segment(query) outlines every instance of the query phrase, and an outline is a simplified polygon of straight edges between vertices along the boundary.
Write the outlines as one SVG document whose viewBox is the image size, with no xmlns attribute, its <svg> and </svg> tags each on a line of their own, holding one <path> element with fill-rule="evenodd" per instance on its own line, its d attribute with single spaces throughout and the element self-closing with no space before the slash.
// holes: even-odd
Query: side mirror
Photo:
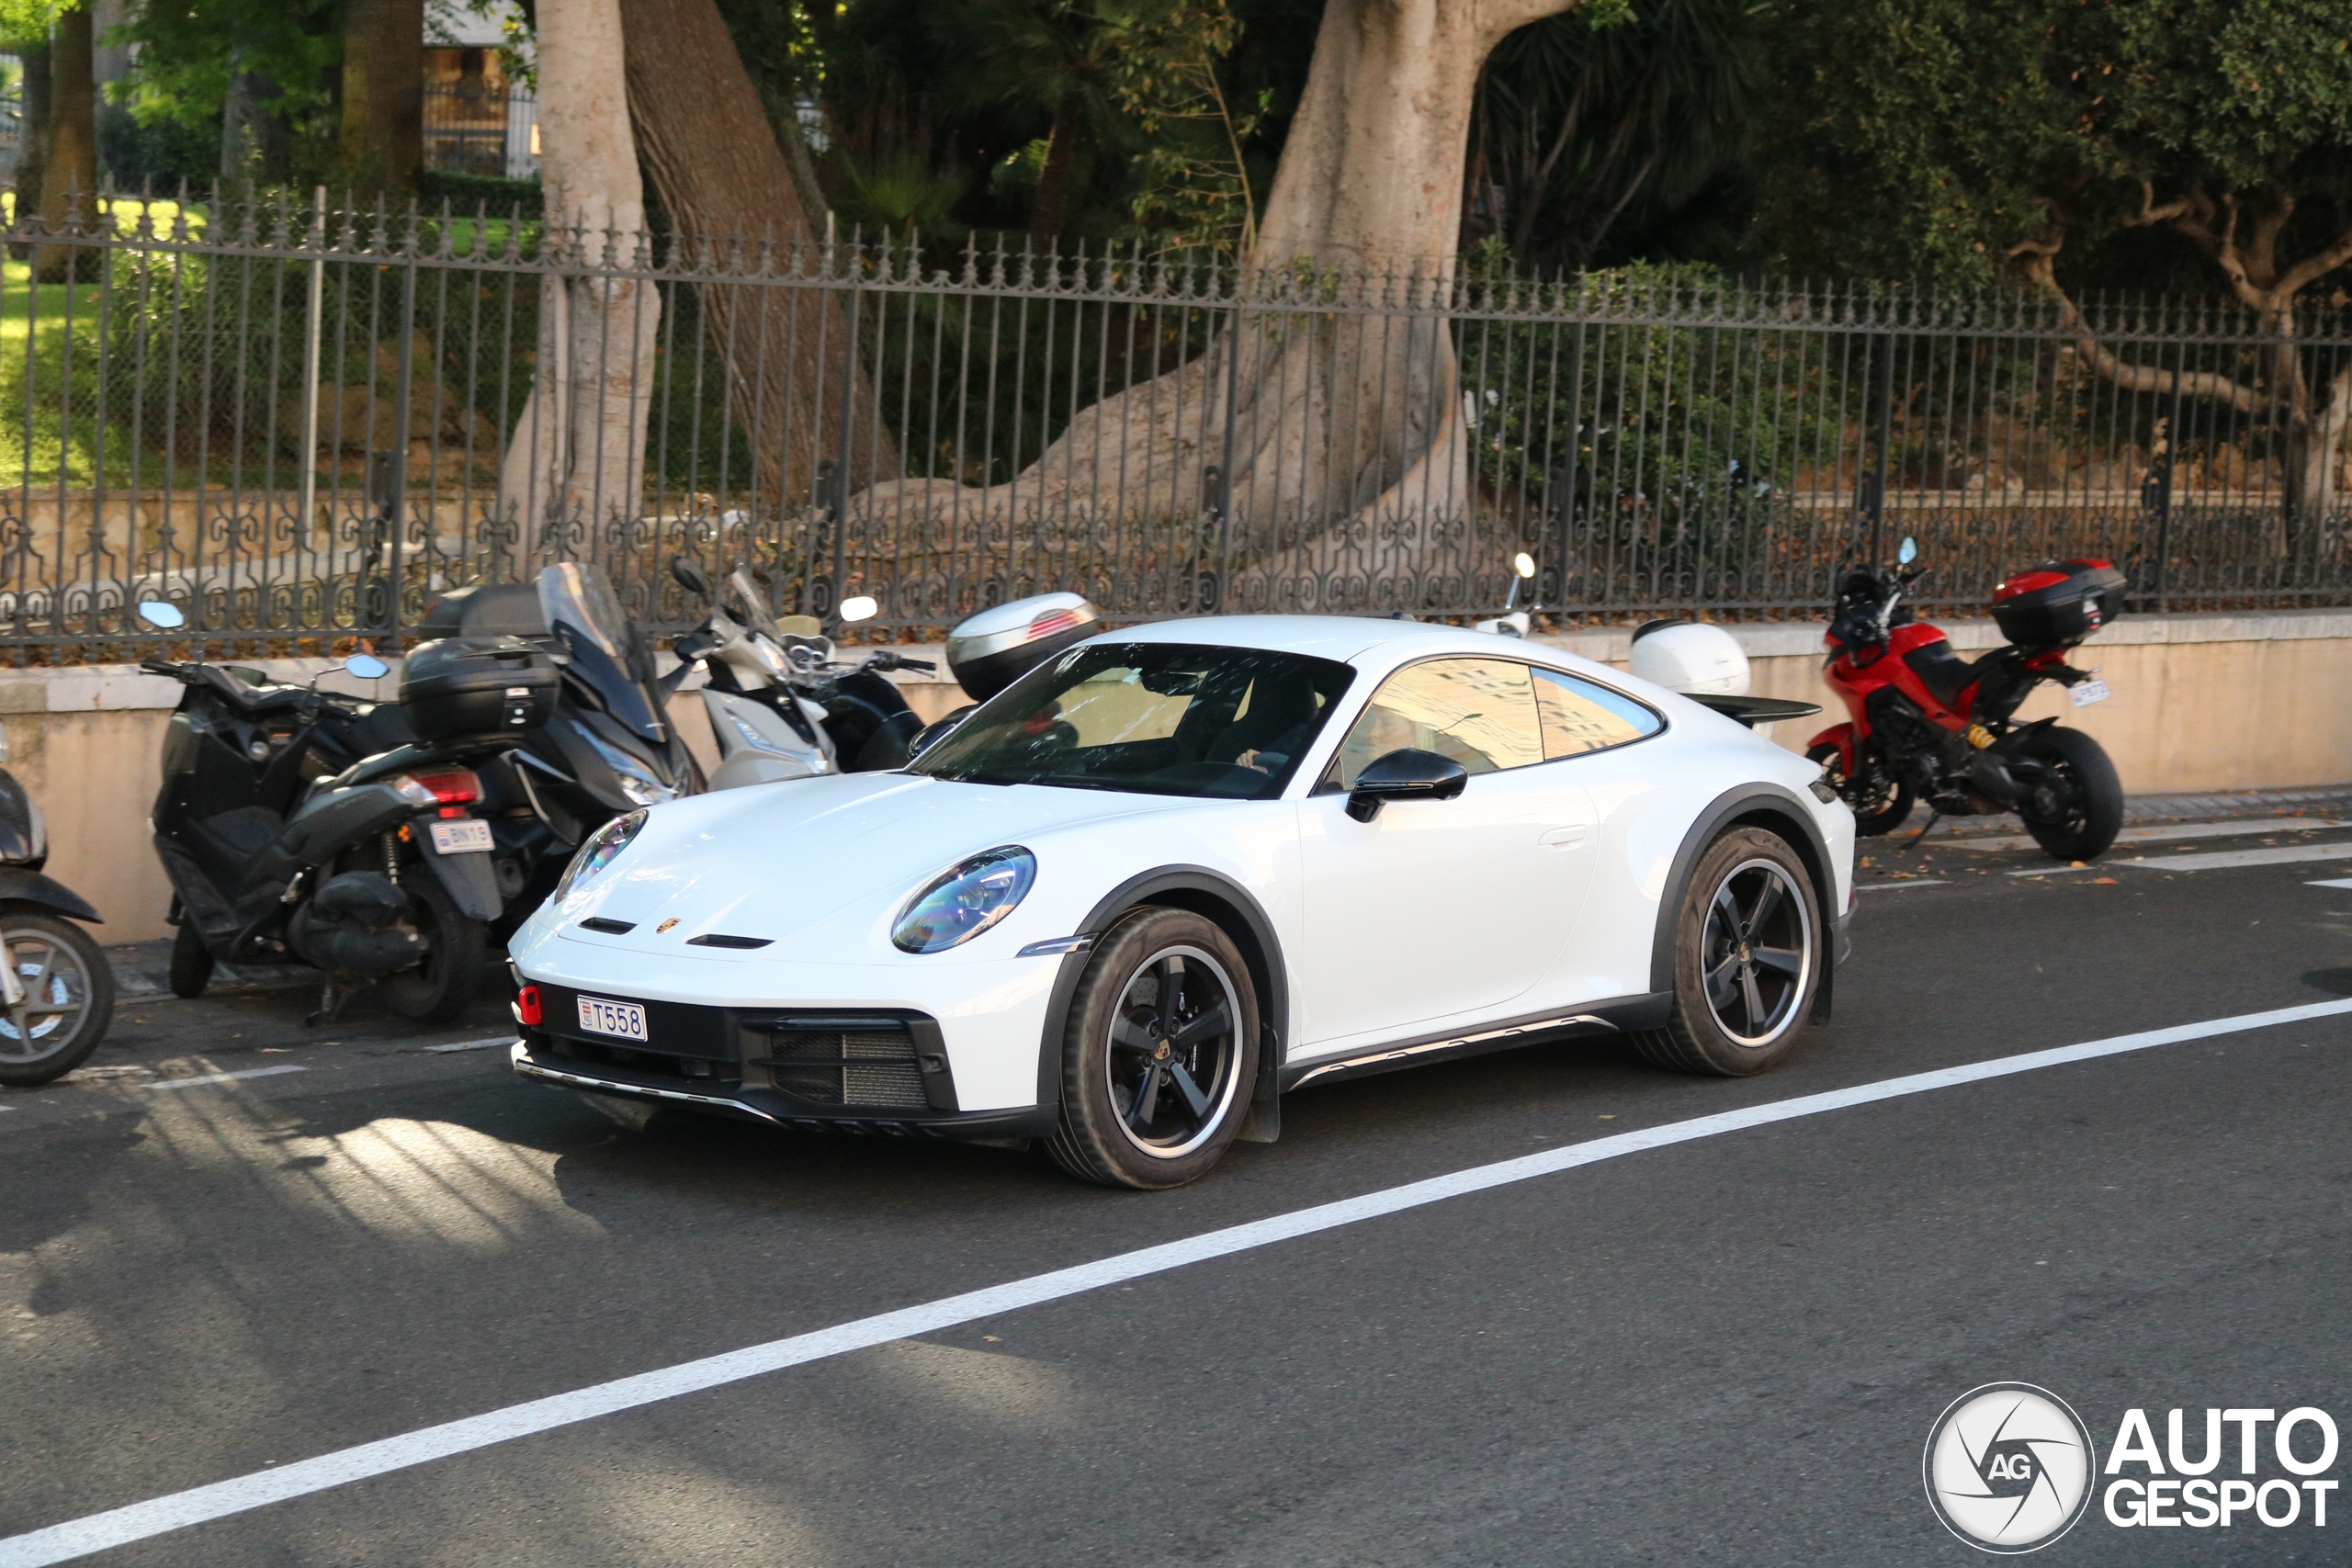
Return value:
<svg viewBox="0 0 2352 1568">
<path fill-rule="evenodd" d="M 1897 556 L 1898 565 L 1907 565 L 1917 558 L 1918 548 L 1915 538 L 1905 536 L 1899 547 Z"/>
<path fill-rule="evenodd" d="M 858 595 L 844 600 L 839 607 L 839 619 L 846 625 L 871 619 L 878 614 L 878 602 L 871 596 Z"/>
<path fill-rule="evenodd" d="M 1535 576 L 1537 568 L 1534 559 L 1529 552 L 1521 551 L 1514 557 L 1513 567 L 1516 575 L 1522 580 L 1531 580 Z"/>
<path fill-rule="evenodd" d="M 176 606 L 163 601 L 141 602 L 137 608 L 140 617 L 150 625 L 162 629 L 178 629 L 186 625 L 186 616 Z"/>
<path fill-rule="evenodd" d="M 1363 768 L 1349 796 L 1346 814 L 1359 822 L 1371 823 L 1385 803 L 1407 800 L 1448 800 L 1462 795 L 1469 774 L 1460 763 L 1432 752 L 1409 748 L 1386 752 Z"/>
<path fill-rule="evenodd" d="M 674 581 L 691 592 L 707 599 L 712 595 L 712 585 L 708 577 L 695 562 L 682 555 L 673 557 L 671 563 L 671 571 Z"/>
<path fill-rule="evenodd" d="M 342 667 L 345 673 L 359 679 L 373 681 L 387 677 L 391 671 L 388 663 L 376 656 L 363 652 L 352 656 L 345 660 Z"/>
</svg>

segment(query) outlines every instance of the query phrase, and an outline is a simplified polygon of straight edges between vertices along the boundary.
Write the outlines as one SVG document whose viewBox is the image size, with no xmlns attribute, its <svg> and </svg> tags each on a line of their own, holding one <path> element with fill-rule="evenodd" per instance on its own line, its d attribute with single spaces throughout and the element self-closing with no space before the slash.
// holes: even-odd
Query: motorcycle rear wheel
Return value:
<svg viewBox="0 0 2352 1568">
<path fill-rule="evenodd" d="M 2123 793 L 2112 761 L 2096 739 L 2082 730 L 2054 727 L 2041 732 L 2022 749 L 2024 757 L 2042 764 L 2047 776 L 2018 807 L 2030 835 L 2046 852 L 2062 861 L 2086 862 L 2106 852 L 2115 840 L 2123 821 Z"/>
<path fill-rule="evenodd" d="M 1824 779 L 1845 799 L 1855 815 L 1858 836 L 1879 836 L 1892 831 L 1908 817 L 1915 801 L 1909 784 L 1881 770 L 1874 771 L 1867 784 L 1858 784 L 1845 773 L 1842 753 L 1837 746 L 1825 743 L 1807 751 L 1807 758 L 1822 767 Z"/>
<path fill-rule="evenodd" d="M 416 965 L 384 977 L 379 983 L 379 991 L 391 1010 L 411 1020 L 437 1024 L 452 1021 L 475 999 L 487 971 L 486 933 L 483 925 L 460 912 L 428 868 L 419 864 L 407 870 L 401 886 L 410 895 L 410 917 L 428 945 L 424 958 Z"/>
</svg>

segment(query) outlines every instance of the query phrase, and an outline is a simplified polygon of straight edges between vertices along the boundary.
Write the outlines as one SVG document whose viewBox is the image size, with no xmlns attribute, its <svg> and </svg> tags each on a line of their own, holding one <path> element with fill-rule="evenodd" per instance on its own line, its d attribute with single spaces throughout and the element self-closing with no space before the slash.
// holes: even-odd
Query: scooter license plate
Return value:
<svg viewBox="0 0 2352 1568">
<path fill-rule="evenodd" d="M 585 996 L 576 998 L 580 1027 L 589 1032 L 641 1042 L 649 1040 L 645 1014 L 642 1006 Z"/>
<path fill-rule="evenodd" d="M 492 851 L 493 845 L 491 825 L 485 821 L 469 819 L 465 820 L 437 821 L 429 825 L 435 852 L 443 854 Z"/>
<path fill-rule="evenodd" d="M 2102 679 L 2091 679 L 2068 687 L 2068 694 L 2073 704 L 2077 706 L 2086 706 L 2107 699 L 2110 694 L 2110 689 Z"/>
</svg>

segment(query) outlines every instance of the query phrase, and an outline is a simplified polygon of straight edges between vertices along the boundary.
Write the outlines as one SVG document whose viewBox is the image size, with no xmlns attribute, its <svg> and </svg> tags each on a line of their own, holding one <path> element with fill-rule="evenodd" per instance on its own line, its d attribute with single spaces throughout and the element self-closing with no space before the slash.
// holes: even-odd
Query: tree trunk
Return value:
<svg viewBox="0 0 2352 1568">
<path fill-rule="evenodd" d="M 413 191 L 423 157 L 424 0 L 347 0 L 338 147 L 345 177 L 357 191 Z"/>
<path fill-rule="evenodd" d="M 14 220 L 17 227 L 28 226 L 31 215 L 39 209 L 49 144 L 54 118 L 51 46 L 46 39 L 19 48 L 23 75 L 21 140 L 13 176 L 16 199 Z M 20 257 L 24 247 L 16 247 Z"/>
<path fill-rule="evenodd" d="M 594 558 L 628 546 L 627 529 L 642 511 L 643 456 L 652 399 L 660 311 L 657 286 L 607 270 L 645 266 L 644 202 L 628 108 L 618 0 L 542 0 L 537 16 L 543 182 L 546 191 L 545 255 L 582 270 L 544 278 L 535 381 L 502 465 L 501 502 L 537 531 L 540 554 Z"/>
<path fill-rule="evenodd" d="M 89 221 L 94 212 L 97 183 L 94 39 L 90 10 L 85 4 L 57 17 L 51 52 L 51 128 L 42 181 L 40 208 L 45 226 L 53 233 Z M 61 281 L 77 271 L 94 271 L 96 253 L 74 247 L 43 247 L 36 257 L 36 270 L 42 282 Z"/>
<path fill-rule="evenodd" d="M 1053 120 L 1045 158 L 1033 201 L 1031 233 L 1047 248 L 1058 238 L 1066 221 L 1069 184 L 1080 120 L 1081 105 L 1075 90 L 1067 94 Z"/>
<path fill-rule="evenodd" d="M 810 209 L 713 0 L 619 0 L 627 37 L 628 84 L 644 161 L 679 237 L 707 270 L 816 275 L 826 266 L 818 243 L 828 221 Z M 851 353 L 854 324 L 842 290 L 752 283 L 700 285 L 698 297 L 710 342 L 726 357 L 732 406 L 757 459 L 752 514 L 789 513 L 831 499 L 819 493 L 820 465 L 847 463 L 839 477 L 846 491 L 895 477 L 903 471 L 897 446 L 878 417 L 874 389 Z"/>
</svg>

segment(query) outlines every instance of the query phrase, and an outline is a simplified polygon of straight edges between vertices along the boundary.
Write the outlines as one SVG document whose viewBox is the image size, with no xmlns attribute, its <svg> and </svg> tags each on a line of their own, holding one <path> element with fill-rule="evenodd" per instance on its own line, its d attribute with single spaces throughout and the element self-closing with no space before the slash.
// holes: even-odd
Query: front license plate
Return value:
<svg viewBox="0 0 2352 1568">
<path fill-rule="evenodd" d="M 580 1027 L 589 1032 L 642 1042 L 649 1040 L 644 1010 L 640 1005 L 582 996 L 576 998 Z"/>
<path fill-rule="evenodd" d="M 493 843 L 490 825 L 484 821 L 469 819 L 432 822 L 430 829 L 434 849 L 441 854 L 492 851 Z"/>
<path fill-rule="evenodd" d="M 2091 679 L 2068 688 L 2070 699 L 2075 706 L 2086 706 L 2107 699 L 2112 694 L 2104 680 Z"/>
</svg>

